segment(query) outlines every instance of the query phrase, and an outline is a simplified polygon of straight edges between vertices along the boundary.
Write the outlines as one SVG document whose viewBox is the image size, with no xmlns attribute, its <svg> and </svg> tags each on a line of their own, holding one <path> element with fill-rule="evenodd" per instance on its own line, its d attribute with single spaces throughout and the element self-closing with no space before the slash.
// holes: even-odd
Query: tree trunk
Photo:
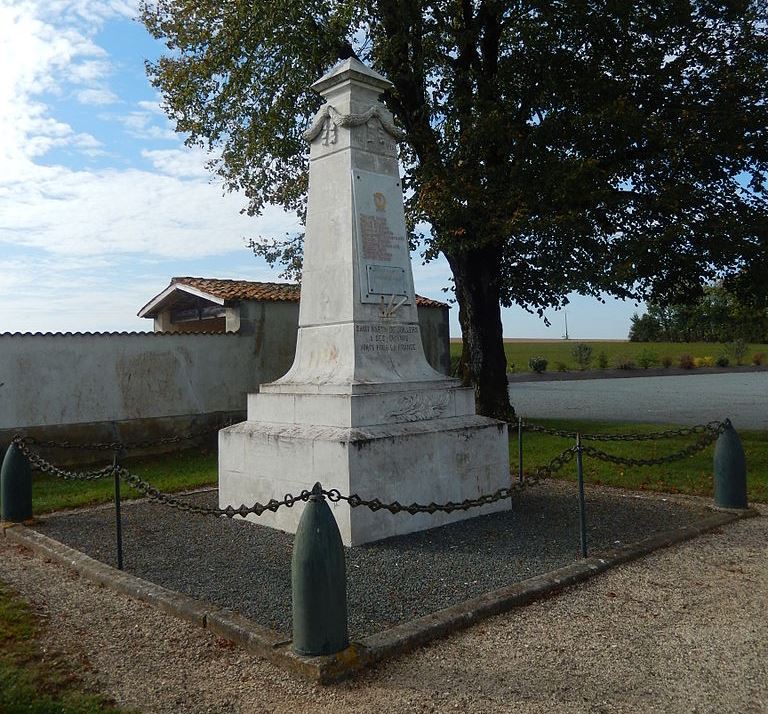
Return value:
<svg viewBox="0 0 768 714">
<path fill-rule="evenodd" d="M 468 374 L 474 387 L 478 414 L 505 420 L 514 419 L 515 413 L 509 401 L 506 356 L 504 351 L 499 288 L 501 257 L 497 250 L 486 248 L 464 252 L 460 255 L 447 255 L 454 279 L 456 296 L 459 303 L 459 316 L 463 333 L 462 374 Z"/>
</svg>

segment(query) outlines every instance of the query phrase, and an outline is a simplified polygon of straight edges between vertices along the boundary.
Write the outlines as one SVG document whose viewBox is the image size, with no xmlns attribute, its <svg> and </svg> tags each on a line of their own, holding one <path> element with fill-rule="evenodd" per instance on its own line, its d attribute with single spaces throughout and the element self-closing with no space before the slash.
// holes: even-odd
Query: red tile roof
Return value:
<svg viewBox="0 0 768 714">
<path fill-rule="evenodd" d="M 277 283 L 192 277 L 173 277 L 170 284 L 183 284 L 224 300 L 291 301 L 299 301 L 300 295 L 300 285 L 292 283 Z M 445 303 L 416 295 L 416 302 L 418 306 L 433 307 L 446 307 Z"/>
</svg>

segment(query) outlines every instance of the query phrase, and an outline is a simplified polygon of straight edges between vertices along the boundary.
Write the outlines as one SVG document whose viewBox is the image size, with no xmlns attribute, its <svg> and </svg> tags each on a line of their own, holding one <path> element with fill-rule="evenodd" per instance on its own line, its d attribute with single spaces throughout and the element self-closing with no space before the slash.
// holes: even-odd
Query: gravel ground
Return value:
<svg viewBox="0 0 768 714">
<path fill-rule="evenodd" d="M 28 599 L 49 624 L 42 644 L 50 656 L 56 651 L 82 666 L 88 681 L 123 705 L 146 713 L 361 712 L 521 712 L 684 712 L 751 713 L 768 712 L 768 518 L 744 520 L 714 533 L 610 571 L 560 595 L 495 618 L 329 688 L 312 687 L 193 626 L 93 584 L 0 538 L 0 577 Z"/>
<path fill-rule="evenodd" d="M 548 481 L 515 497 L 511 510 L 365 546 L 346 549 L 350 635 L 359 638 L 574 561 L 579 556 L 579 527 L 575 484 Z M 169 588 L 235 610 L 274 630 L 291 632 L 290 564 L 293 535 L 240 521 L 191 515 L 149 502 L 126 504 L 122 511 L 125 570 Z M 682 501 L 643 497 L 616 490 L 588 489 L 588 540 L 591 552 L 642 539 L 659 531 L 695 521 L 704 510 L 700 500 Z M 102 508 L 49 517 L 37 530 L 109 564 L 115 564 L 114 510 Z M 209 505 L 216 505 L 216 491 L 187 497 Z"/>
</svg>

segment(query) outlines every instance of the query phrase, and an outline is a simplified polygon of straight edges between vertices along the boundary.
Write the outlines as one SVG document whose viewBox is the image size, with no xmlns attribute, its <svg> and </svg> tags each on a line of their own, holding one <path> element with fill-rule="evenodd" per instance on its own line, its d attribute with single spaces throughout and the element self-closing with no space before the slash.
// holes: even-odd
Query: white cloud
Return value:
<svg viewBox="0 0 768 714">
<path fill-rule="evenodd" d="M 194 148 L 186 148 L 184 149 L 154 150 L 142 150 L 142 156 L 150 161 L 157 170 L 164 174 L 180 178 L 188 177 L 205 178 L 211 179 L 211 173 L 205 166 L 210 157 L 207 153 L 202 150 Z"/>
<path fill-rule="evenodd" d="M 144 100 L 137 103 L 137 104 L 143 110 L 159 114 L 164 114 L 159 101 L 148 101 Z"/>
<path fill-rule="evenodd" d="M 109 88 L 106 79 L 121 68 L 111 65 L 108 53 L 93 40 L 104 21 L 136 16 L 135 0 L 0 0 L 0 247 L 5 269 L 0 277 L 0 294 L 5 308 L 0 312 L 0 330 L 146 329 L 149 325 L 133 317 L 137 309 L 166 285 L 171 274 L 184 273 L 197 257 L 243 255 L 243 277 L 274 276 L 274 272 L 258 268 L 245 250 L 243 237 L 295 230 L 295 220 L 276 207 L 257 220 L 240 214 L 245 198 L 223 193 L 205 169 L 206 153 L 182 148 L 148 83 L 147 99 L 134 104 L 135 111 L 105 118 L 121 125 L 136 140 L 175 140 L 176 147 L 162 150 L 147 148 L 141 153 L 151 169 L 125 168 L 134 158 L 117 154 L 114 167 L 94 170 L 42 164 L 41 159 L 54 148 L 64 148 L 91 155 L 113 156 L 121 147 L 107 146 L 74 122 L 63 121 L 43 99 L 44 93 L 73 98 L 89 106 L 125 102 Z M 152 266 L 153 274 L 135 277 L 140 266 Z M 196 269 L 195 273 L 210 274 L 209 269 Z"/>
<path fill-rule="evenodd" d="M 78 91 L 76 95 L 78 100 L 81 104 L 92 105 L 102 105 L 115 103 L 119 101 L 118 97 L 109 89 L 103 87 L 99 88 L 91 88 Z"/>
<path fill-rule="evenodd" d="M 234 194 L 221 195 L 221 189 L 205 180 L 184 180 L 178 177 L 137 170 L 72 171 L 61 167 L 45 167 L 39 166 L 22 181 L 0 183 L 0 198 L 5 203 L 0 231 L 0 243 L 39 249 L 58 254 L 74 256 L 103 256 L 136 253 L 148 256 L 189 257 L 222 254 L 243 248 L 243 236 L 264 232 L 280 233 L 295 229 L 295 220 L 276 207 L 257 220 L 239 214 L 244 199 Z"/>
<path fill-rule="evenodd" d="M 179 140 L 179 135 L 174 132 L 169 121 L 165 120 L 161 125 L 155 124 L 155 117 L 146 111 L 133 111 L 123 115 L 106 115 L 104 116 L 123 125 L 130 136 L 137 139 L 164 140 Z"/>
</svg>

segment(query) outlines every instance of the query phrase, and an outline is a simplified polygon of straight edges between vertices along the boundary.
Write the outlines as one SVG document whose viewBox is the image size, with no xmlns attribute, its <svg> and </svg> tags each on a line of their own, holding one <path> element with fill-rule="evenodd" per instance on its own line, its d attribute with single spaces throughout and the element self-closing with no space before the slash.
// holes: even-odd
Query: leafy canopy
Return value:
<svg viewBox="0 0 768 714">
<path fill-rule="evenodd" d="M 307 147 L 300 135 L 322 100 L 307 88 L 353 46 L 361 57 L 395 83 L 385 102 L 408 134 L 401 151 L 410 225 L 423 227 L 428 258 L 443 250 L 453 266 L 477 250 L 494 249 L 500 302 L 538 310 L 563 304 L 569 291 L 666 300 L 695 293 L 706 281 L 738 272 L 752 289 L 760 283 L 758 266 L 768 267 L 765 184 L 768 165 L 768 53 L 764 0 L 725 2 L 671 0 L 535 1 L 461 0 L 457 2 L 284 0 L 161 0 L 144 4 L 141 17 L 153 36 L 166 40 L 170 52 L 147 69 L 179 131 L 189 133 L 188 141 L 219 152 L 212 163 L 227 188 L 245 191 L 248 214 L 258 214 L 266 204 L 279 204 L 304 216 L 307 182 Z M 300 266 L 300 237 L 261 236 L 256 249 L 272 260 L 284 259 L 292 269 Z"/>
</svg>

